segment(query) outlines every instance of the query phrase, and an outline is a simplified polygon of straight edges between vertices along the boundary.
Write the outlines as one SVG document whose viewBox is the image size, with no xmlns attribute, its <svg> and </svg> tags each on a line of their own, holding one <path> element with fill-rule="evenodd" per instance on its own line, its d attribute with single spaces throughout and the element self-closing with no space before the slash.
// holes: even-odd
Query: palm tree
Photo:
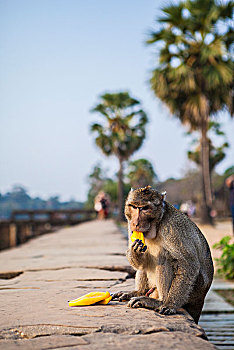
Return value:
<svg viewBox="0 0 234 350">
<path fill-rule="evenodd" d="M 145 126 L 147 122 L 147 117 L 144 111 L 140 107 L 140 102 L 130 96 L 128 92 L 121 92 L 117 93 L 106 93 L 100 97 L 101 102 L 92 109 L 92 112 L 98 112 L 103 118 L 103 123 L 94 123 L 91 127 L 91 131 L 96 133 L 96 138 L 95 140 L 97 145 L 102 151 L 107 156 L 113 155 L 117 157 L 119 162 L 118 183 L 118 198 L 119 220 L 123 220 L 123 165 L 124 161 L 128 160 L 131 155 L 140 148 L 145 137 Z"/>
<path fill-rule="evenodd" d="M 212 137 L 208 136 L 209 148 L 209 157 L 210 173 L 211 175 L 215 168 L 226 156 L 225 149 L 229 148 L 229 143 L 225 140 L 221 145 L 216 147 L 213 143 L 211 138 Z M 188 158 L 198 165 L 199 166 L 201 166 L 200 151 L 201 145 L 201 141 L 197 139 L 195 139 L 191 142 L 196 145 L 194 150 L 190 150 L 187 152 Z M 211 121 L 210 120 L 208 127 L 208 131 L 210 132 L 212 131 L 216 136 L 220 136 L 225 137 L 224 133 L 221 129 L 221 124 L 217 122 Z"/>
<path fill-rule="evenodd" d="M 129 162 L 128 167 L 128 171 L 127 176 L 129 180 L 132 187 L 144 187 L 148 185 L 153 185 L 154 181 L 157 180 L 157 176 L 155 173 L 152 163 L 146 159 L 141 158 L 137 160 Z"/>
<path fill-rule="evenodd" d="M 201 137 L 201 148 L 200 159 L 202 171 L 203 205 L 203 222 L 212 222 L 209 213 L 212 206 L 212 197 L 210 177 L 209 154 L 209 141 L 207 135 L 209 121 L 218 111 L 228 108 L 232 113 L 231 95 L 232 85 L 233 63 L 230 53 L 230 49 L 232 42 L 232 31 L 230 22 L 232 17 L 232 3 L 218 4 L 216 0 L 188 0 L 163 8 L 163 17 L 158 20 L 162 25 L 161 29 L 152 33 L 148 43 L 153 44 L 162 42 L 159 54 L 158 66 L 153 72 L 151 80 L 151 86 L 156 95 L 168 106 L 172 114 L 179 118 L 183 124 L 187 124 L 191 130 L 199 130 Z"/>
</svg>

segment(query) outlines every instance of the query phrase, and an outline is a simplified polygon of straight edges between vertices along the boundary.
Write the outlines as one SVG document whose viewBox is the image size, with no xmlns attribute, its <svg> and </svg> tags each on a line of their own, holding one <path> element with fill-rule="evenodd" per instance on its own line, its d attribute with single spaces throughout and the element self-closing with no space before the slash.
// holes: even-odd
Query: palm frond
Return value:
<svg viewBox="0 0 234 350">
<path fill-rule="evenodd" d="M 222 5 L 215 0 L 187 0 L 176 5 L 172 5 L 162 8 L 163 16 L 158 21 L 164 26 L 158 31 L 152 33 L 147 43 L 152 44 L 163 43 L 159 52 L 159 64 L 152 72 L 152 77 L 150 81 L 152 89 L 157 97 L 161 99 L 168 107 L 172 113 L 180 119 L 182 123 L 189 123 L 191 128 L 200 127 L 203 118 L 208 115 L 213 115 L 220 109 L 227 108 L 232 112 L 233 106 L 230 92 L 233 84 L 233 62 L 230 56 L 229 50 L 233 39 L 233 31 L 227 26 L 227 30 L 222 36 L 216 28 L 221 18 L 229 18 L 233 7 L 230 3 Z M 176 45 L 177 50 L 171 50 L 172 45 Z M 177 58 L 178 65 L 172 64 Z"/>
<path fill-rule="evenodd" d="M 148 120 L 146 114 L 140 107 L 140 102 L 129 95 L 129 92 L 121 92 L 117 93 L 106 93 L 100 96 L 101 102 L 92 110 L 98 113 L 105 117 L 103 124 L 94 123 L 91 127 L 91 131 L 95 132 L 98 134 L 95 140 L 98 147 L 100 147 L 104 154 L 109 155 L 113 154 L 122 159 L 126 159 L 141 146 L 145 137 L 145 126 Z"/>
<path fill-rule="evenodd" d="M 90 129 L 92 132 L 96 132 L 95 131 L 99 133 L 102 133 L 103 131 L 103 126 L 97 123 L 95 123 L 91 125 Z"/>
</svg>

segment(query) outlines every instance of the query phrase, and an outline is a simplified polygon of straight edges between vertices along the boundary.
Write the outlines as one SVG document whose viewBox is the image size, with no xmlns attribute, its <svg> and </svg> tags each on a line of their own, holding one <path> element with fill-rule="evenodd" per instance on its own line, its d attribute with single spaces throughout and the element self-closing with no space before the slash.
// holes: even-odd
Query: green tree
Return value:
<svg viewBox="0 0 234 350">
<path fill-rule="evenodd" d="M 111 200 L 111 206 L 114 211 L 118 206 L 118 187 L 117 174 L 116 174 L 111 178 L 107 177 L 106 174 L 106 170 L 101 168 L 101 164 L 96 164 L 98 165 L 95 165 L 92 171 L 88 177 L 88 180 L 90 187 L 89 186 L 88 196 L 87 200 L 85 204 L 86 208 L 93 208 L 94 204 L 94 200 L 97 195 L 100 191 L 102 191 L 109 195 Z M 130 189 L 130 184 L 126 183 L 123 183 L 124 189 L 124 197 L 126 197 Z M 1 197 L 0 200 L 1 202 Z"/>
<path fill-rule="evenodd" d="M 233 173 L 234 175 L 234 166 L 230 166 L 232 167 L 227 168 L 224 173 L 225 178 L 226 178 L 232 175 Z"/>
<path fill-rule="evenodd" d="M 118 207 L 118 182 L 116 178 L 112 179 L 107 179 L 104 184 L 103 189 L 103 191 L 109 195 L 111 199 L 112 207 Z M 127 197 L 127 195 L 130 190 L 130 185 L 124 182 L 123 185 L 123 189 L 124 197 Z"/>
<path fill-rule="evenodd" d="M 220 258 L 216 258 L 215 260 L 217 261 L 218 269 L 217 271 L 219 275 L 223 276 L 227 279 L 233 279 L 234 277 L 234 243 L 231 243 L 231 237 L 229 236 L 225 236 L 217 243 L 213 245 L 213 249 L 218 249 L 222 251 L 222 254 Z"/>
<path fill-rule="evenodd" d="M 102 123 L 93 123 L 90 131 L 95 132 L 96 136 L 95 140 L 97 145 L 102 151 L 107 156 L 113 155 L 116 156 L 119 162 L 118 183 L 118 200 L 119 220 L 123 219 L 123 199 L 124 194 L 123 181 L 123 165 L 124 161 L 128 160 L 131 155 L 140 148 L 145 137 L 145 126 L 147 122 L 147 117 L 144 111 L 141 109 L 139 101 L 131 97 L 128 92 L 121 92 L 117 93 L 107 93 L 101 96 L 100 97 L 100 103 L 95 106 L 92 110 L 92 112 L 96 112 L 103 117 Z"/>
<path fill-rule="evenodd" d="M 153 167 L 152 163 L 146 159 L 140 159 L 133 161 L 129 162 L 128 168 L 127 177 L 132 187 L 144 187 L 150 184 L 151 186 L 158 179 Z"/>
<path fill-rule="evenodd" d="M 107 180 L 106 175 L 105 177 L 104 172 L 101 167 L 100 164 L 96 164 L 98 165 L 95 165 L 92 171 L 88 177 L 88 181 L 90 186 L 88 193 L 88 199 L 87 197 L 86 207 L 91 208 L 93 208 L 94 203 L 94 199 L 98 193 L 99 191 L 103 190 L 103 187 L 105 183 Z"/>
<path fill-rule="evenodd" d="M 152 75 L 151 85 L 154 92 L 169 108 L 172 114 L 179 118 L 183 124 L 188 125 L 191 130 L 199 130 L 201 137 L 201 155 L 203 199 L 203 222 L 212 222 L 209 214 L 212 204 L 212 196 L 210 178 L 209 151 L 209 141 L 207 136 L 209 120 L 220 110 L 227 108 L 232 112 L 231 92 L 232 88 L 233 63 L 230 52 L 230 48 L 233 41 L 231 25 L 232 11 L 233 6 L 231 1 L 224 4 L 219 3 L 215 0 L 188 0 L 163 8 L 163 17 L 158 20 L 162 27 L 157 31 L 152 33 L 148 43 L 153 44 L 161 42 L 158 64 Z"/>
<path fill-rule="evenodd" d="M 213 142 L 212 141 L 212 137 L 208 135 L 209 151 L 209 159 L 210 173 L 211 175 L 213 171 L 217 165 L 219 163 L 226 157 L 225 149 L 229 147 L 228 141 L 224 141 L 220 146 L 215 146 Z M 197 139 L 193 139 L 193 144 L 195 144 L 195 149 L 187 152 L 188 156 L 188 158 L 194 162 L 199 166 L 201 166 L 201 160 L 200 156 L 201 152 L 201 140 Z M 218 136 L 225 136 L 224 132 L 221 129 L 221 124 L 213 121 L 209 121 L 209 124 L 208 129 L 209 133 L 213 133 Z"/>
</svg>

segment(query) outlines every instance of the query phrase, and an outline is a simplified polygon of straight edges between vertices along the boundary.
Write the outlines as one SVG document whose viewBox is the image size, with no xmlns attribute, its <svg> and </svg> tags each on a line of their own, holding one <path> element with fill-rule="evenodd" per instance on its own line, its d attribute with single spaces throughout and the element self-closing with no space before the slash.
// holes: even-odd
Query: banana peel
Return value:
<svg viewBox="0 0 234 350">
<path fill-rule="evenodd" d="M 133 242 L 137 239 L 141 240 L 145 246 L 145 242 L 144 235 L 142 232 L 137 231 L 133 231 L 132 235 L 131 236 L 132 243 Z"/>
<path fill-rule="evenodd" d="M 93 292 L 86 294 L 76 299 L 69 301 L 69 306 L 86 306 L 94 304 L 108 304 L 112 297 L 109 292 Z"/>
</svg>

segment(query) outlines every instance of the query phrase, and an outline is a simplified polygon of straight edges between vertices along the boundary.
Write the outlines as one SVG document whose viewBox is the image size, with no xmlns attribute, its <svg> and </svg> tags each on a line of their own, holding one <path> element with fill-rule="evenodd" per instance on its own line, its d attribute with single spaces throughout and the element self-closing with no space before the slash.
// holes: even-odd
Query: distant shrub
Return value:
<svg viewBox="0 0 234 350">
<path fill-rule="evenodd" d="M 217 243 L 213 245 L 213 248 L 216 249 L 222 250 L 222 254 L 220 258 L 216 258 L 215 260 L 217 261 L 218 265 L 218 271 L 217 269 L 218 274 L 222 276 L 227 279 L 234 279 L 234 244 L 232 243 L 229 244 L 231 237 L 229 236 L 225 236 Z"/>
</svg>

